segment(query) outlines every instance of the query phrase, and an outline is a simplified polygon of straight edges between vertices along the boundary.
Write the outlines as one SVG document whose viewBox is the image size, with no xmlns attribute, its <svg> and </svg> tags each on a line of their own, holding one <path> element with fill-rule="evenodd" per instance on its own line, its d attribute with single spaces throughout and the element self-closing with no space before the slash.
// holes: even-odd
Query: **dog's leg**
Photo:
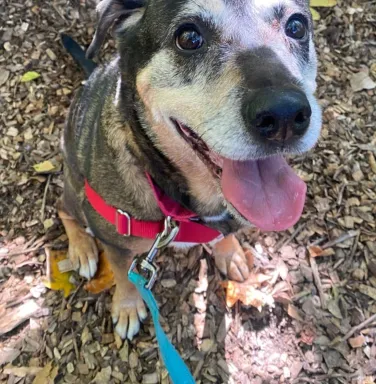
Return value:
<svg viewBox="0 0 376 384">
<path fill-rule="evenodd" d="M 114 274 L 116 287 L 112 302 L 112 319 L 115 326 L 115 330 L 122 339 L 127 338 L 131 340 L 139 331 L 140 327 L 140 321 L 144 320 L 147 316 L 147 311 L 144 303 L 136 288 L 128 279 L 127 274 L 136 252 L 132 251 L 127 251 L 121 250 L 109 245 L 103 244 L 105 254 L 109 261 Z"/>
<path fill-rule="evenodd" d="M 227 236 L 215 244 L 213 248 L 213 254 L 217 268 L 231 280 L 242 282 L 247 279 L 253 266 L 252 258 L 250 254 L 244 252 L 239 242 L 233 234 Z"/>
<path fill-rule="evenodd" d="M 87 279 L 91 279 L 96 273 L 98 260 L 98 249 L 94 238 L 87 233 L 79 224 L 77 221 L 62 209 L 62 204 L 59 203 L 58 214 L 64 226 L 69 242 L 68 254 L 74 269 L 79 270 L 79 274 Z"/>
</svg>

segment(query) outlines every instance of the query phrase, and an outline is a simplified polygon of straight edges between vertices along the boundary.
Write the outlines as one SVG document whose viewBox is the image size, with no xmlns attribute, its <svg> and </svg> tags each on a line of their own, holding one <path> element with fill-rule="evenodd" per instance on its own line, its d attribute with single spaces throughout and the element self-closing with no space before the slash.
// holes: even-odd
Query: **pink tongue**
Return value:
<svg viewBox="0 0 376 384">
<path fill-rule="evenodd" d="M 282 156 L 268 158 L 263 160 L 246 161 L 242 162 L 223 159 L 223 168 L 221 184 L 225 198 L 248 220 L 259 228 L 266 231 L 280 231 L 288 229 L 298 221 L 302 213 L 304 205 L 306 192 L 306 185 L 294 172 Z"/>
</svg>

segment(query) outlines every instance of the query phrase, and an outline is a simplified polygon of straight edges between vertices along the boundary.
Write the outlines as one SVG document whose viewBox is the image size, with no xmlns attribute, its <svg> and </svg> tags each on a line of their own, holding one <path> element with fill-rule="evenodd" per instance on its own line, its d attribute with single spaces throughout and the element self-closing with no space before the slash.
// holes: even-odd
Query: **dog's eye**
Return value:
<svg viewBox="0 0 376 384">
<path fill-rule="evenodd" d="M 203 44 L 204 40 L 201 34 L 192 26 L 183 26 L 177 31 L 176 36 L 176 44 L 179 49 L 184 50 L 196 50 L 200 48 Z"/>
<path fill-rule="evenodd" d="M 285 32 L 286 30 L 286 35 L 290 37 L 291 38 L 298 40 L 303 40 L 307 35 L 307 25 L 305 21 L 304 17 L 303 17 L 299 15 L 295 15 L 291 16 L 286 25 Z"/>
</svg>

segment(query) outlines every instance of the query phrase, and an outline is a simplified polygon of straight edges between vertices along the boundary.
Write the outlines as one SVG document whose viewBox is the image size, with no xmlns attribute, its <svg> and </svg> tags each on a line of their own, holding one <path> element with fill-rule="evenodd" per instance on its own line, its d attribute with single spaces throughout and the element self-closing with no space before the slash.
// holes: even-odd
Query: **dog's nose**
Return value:
<svg viewBox="0 0 376 384">
<path fill-rule="evenodd" d="M 256 91 L 247 103 L 246 109 L 247 109 L 246 118 L 255 134 L 262 139 L 274 141 L 285 141 L 291 138 L 302 136 L 306 131 L 309 126 L 312 111 L 308 100 L 304 93 L 298 89 L 294 88 L 269 87 Z"/>
</svg>

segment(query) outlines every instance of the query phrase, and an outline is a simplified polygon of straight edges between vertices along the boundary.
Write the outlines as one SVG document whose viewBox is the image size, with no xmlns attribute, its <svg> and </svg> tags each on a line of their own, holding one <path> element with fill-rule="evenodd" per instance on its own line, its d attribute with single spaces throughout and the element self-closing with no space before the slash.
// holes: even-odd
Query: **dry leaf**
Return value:
<svg viewBox="0 0 376 384">
<path fill-rule="evenodd" d="M 52 368 L 52 362 L 50 362 L 45 365 L 43 369 L 38 372 L 32 383 L 33 384 L 54 384 L 54 380 L 56 377 L 58 373 L 58 366 Z"/>
<path fill-rule="evenodd" d="M 288 307 L 288 312 L 289 316 L 293 318 L 298 321 L 303 322 L 304 322 L 303 315 L 301 311 L 293 305 L 291 304 L 289 304 Z"/>
<path fill-rule="evenodd" d="M 363 89 L 368 90 L 374 89 L 376 87 L 376 83 L 370 78 L 369 74 L 369 70 L 368 69 L 365 71 L 361 71 L 353 75 L 350 79 L 350 83 L 353 91 L 356 92 L 363 90 Z"/>
<path fill-rule="evenodd" d="M 317 21 L 321 19 L 321 17 L 319 13 L 313 8 L 311 7 L 332 7 L 336 5 L 337 4 L 337 0 L 311 0 L 310 3 L 311 8 L 310 9 L 312 16 L 313 20 Z"/>
<path fill-rule="evenodd" d="M 312 15 L 312 19 L 315 21 L 317 21 L 321 19 L 321 16 L 320 15 L 315 9 L 311 8 L 310 9 Z"/>
<path fill-rule="evenodd" d="M 340 307 L 339 309 L 338 301 L 336 300 L 329 300 L 327 304 L 327 308 L 332 315 L 339 319 L 341 319 L 343 318 L 341 312 Z"/>
<path fill-rule="evenodd" d="M 317 257 L 332 256 L 336 253 L 335 252 L 333 248 L 322 249 L 321 247 L 317 246 L 309 246 L 308 249 L 309 253 L 311 257 Z"/>
<path fill-rule="evenodd" d="M 10 72 L 4 68 L 0 67 L 0 86 L 4 84 L 6 84 L 4 83 L 8 80 L 10 73 Z"/>
<path fill-rule="evenodd" d="M 21 352 L 20 350 L 8 347 L 5 347 L 0 350 L 0 366 L 6 364 L 6 363 L 10 363 L 14 360 L 19 356 Z"/>
<path fill-rule="evenodd" d="M 375 172 L 376 174 L 376 160 L 373 154 L 371 153 L 373 152 L 369 152 L 368 156 L 369 164 L 374 174 Z"/>
<path fill-rule="evenodd" d="M 360 292 L 370 297 L 375 300 L 376 300 L 376 288 L 374 288 L 370 286 L 362 284 L 360 284 L 358 289 L 359 289 Z"/>
<path fill-rule="evenodd" d="M 96 273 L 92 280 L 85 284 L 84 288 L 88 291 L 94 294 L 97 294 L 103 291 L 111 288 L 114 284 L 114 276 L 109 262 L 104 252 L 101 252 L 99 256 L 98 268 Z"/>
<path fill-rule="evenodd" d="M 269 281 L 272 277 L 261 273 L 257 273 L 251 272 L 251 273 L 247 280 L 241 284 L 251 284 L 256 286 L 259 287 L 265 282 Z"/>
<path fill-rule="evenodd" d="M 20 377 L 24 377 L 28 375 L 30 375 L 34 376 L 38 374 L 38 372 L 42 370 L 42 368 L 40 367 L 18 367 L 10 365 L 8 365 L 4 368 L 3 372 L 4 374 L 9 375 L 13 374 L 15 376 Z"/>
<path fill-rule="evenodd" d="M 350 344 L 352 348 L 358 348 L 362 347 L 365 343 L 366 340 L 364 336 L 362 335 L 359 336 L 354 338 L 350 338 L 349 340 L 349 344 Z"/>
<path fill-rule="evenodd" d="M 34 170 L 38 173 L 51 173 L 60 171 L 60 166 L 56 161 L 50 160 L 48 160 L 41 163 L 36 164 L 33 166 Z"/>
<path fill-rule="evenodd" d="M 26 72 L 21 78 L 21 82 L 27 82 L 31 81 L 40 77 L 40 74 L 36 72 L 32 71 L 28 72 Z"/>
<path fill-rule="evenodd" d="M 310 2 L 310 6 L 313 7 L 332 7 L 336 5 L 337 4 L 337 0 L 311 0 Z"/>
<path fill-rule="evenodd" d="M 60 272 L 59 267 L 59 263 L 63 260 L 67 259 L 67 253 L 63 251 L 50 250 L 49 248 L 46 248 L 47 260 L 47 277 L 43 279 L 43 282 L 46 287 L 52 290 L 64 290 L 64 297 L 67 297 L 75 287 L 70 281 L 71 277 L 71 272 Z"/>
<path fill-rule="evenodd" d="M 292 300 L 289 294 L 288 293 L 279 291 L 274 294 L 273 293 L 273 298 L 275 301 L 276 302 L 286 306 L 292 303 Z"/>
<path fill-rule="evenodd" d="M 257 308 L 260 311 L 265 304 L 274 305 L 274 300 L 271 295 L 268 295 L 262 292 L 246 282 L 240 283 L 233 281 L 229 281 L 221 284 L 226 288 L 226 303 L 228 307 L 232 307 L 237 301 L 241 301 L 243 304 Z"/>
<path fill-rule="evenodd" d="M 315 340 L 316 335 L 316 331 L 314 327 L 312 326 L 307 326 L 302 330 L 300 339 L 301 341 L 302 342 L 308 345 L 312 345 L 314 340 Z"/>
</svg>

